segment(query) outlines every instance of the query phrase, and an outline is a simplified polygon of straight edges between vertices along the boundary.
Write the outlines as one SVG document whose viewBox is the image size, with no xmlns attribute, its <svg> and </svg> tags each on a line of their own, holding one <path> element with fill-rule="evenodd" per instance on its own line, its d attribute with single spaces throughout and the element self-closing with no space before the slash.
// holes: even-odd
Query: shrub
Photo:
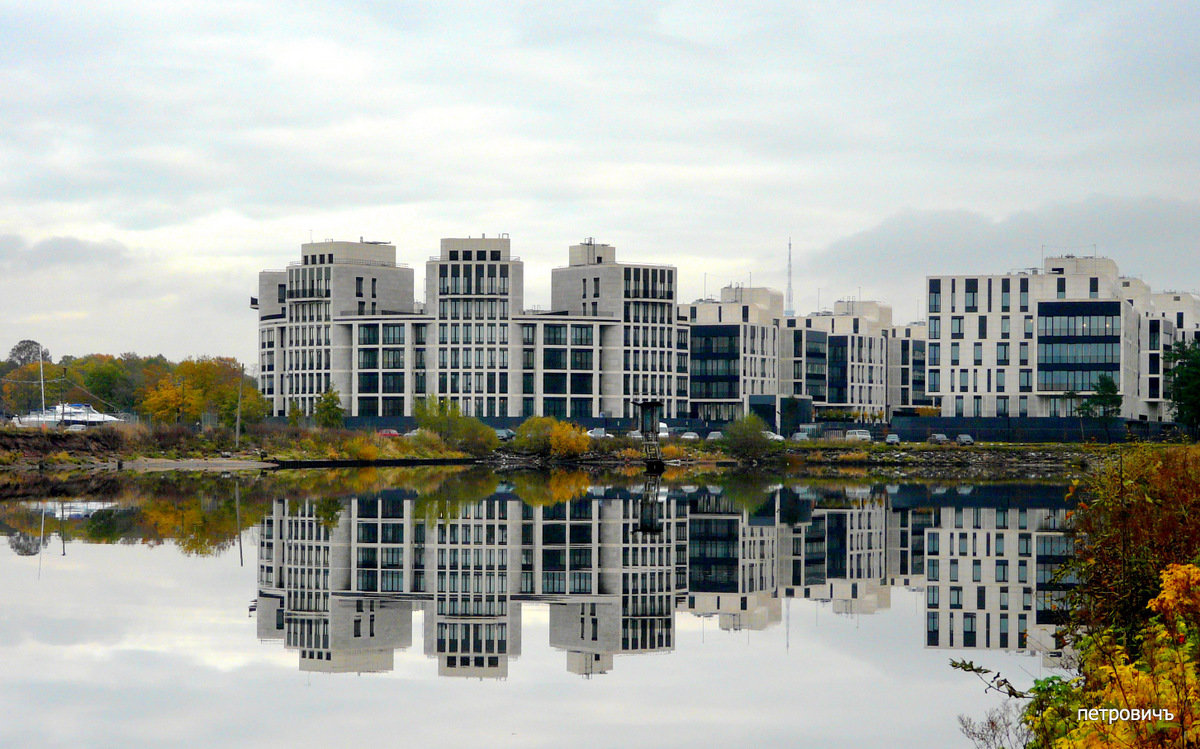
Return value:
<svg viewBox="0 0 1200 749">
<path fill-rule="evenodd" d="M 765 422 L 755 414 L 750 414 L 728 424 L 723 431 L 722 443 L 726 451 L 733 457 L 741 462 L 750 462 L 759 460 L 766 456 L 771 450 L 771 442 L 763 433 L 767 428 Z"/>
<path fill-rule="evenodd" d="M 345 444 L 345 451 L 349 459 L 365 461 L 373 461 L 379 458 L 380 451 L 378 446 L 374 444 L 365 437 L 360 436 L 349 439 Z"/>
<path fill-rule="evenodd" d="M 477 419 L 470 417 L 464 417 L 458 428 L 458 436 L 453 445 L 469 454 L 477 457 L 493 452 L 499 445 L 499 440 L 494 429 L 489 427 Z"/>
<path fill-rule="evenodd" d="M 550 436 L 553 426 L 557 421 L 551 417 L 540 417 L 534 416 L 527 419 L 517 428 L 515 437 L 512 441 L 513 448 L 519 452 L 542 455 L 548 455 L 550 451 Z"/>
<path fill-rule="evenodd" d="M 552 425 L 549 438 L 550 444 L 550 454 L 556 457 L 577 457 L 587 452 L 590 446 L 591 440 L 581 426 L 567 422 L 557 422 Z"/>
<path fill-rule="evenodd" d="M 677 460 L 686 457 L 687 453 L 685 449 L 681 446 L 676 444 L 669 444 L 662 447 L 661 452 L 662 458 L 665 460 Z"/>
<path fill-rule="evenodd" d="M 1150 615 L 1146 604 L 1160 592 L 1159 572 L 1172 564 L 1188 563 L 1200 557 L 1200 447 L 1138 447 L 1106 463 L 1102 469 L 1090 475 L 1078 497 L 1080 501 L 1075 511 L 1076 549 L 1073 569 L 1080 581 L 1072 616 L 1088 631 L 1110 626 L 1117 630 L 1117 641 L 1136 655 L 1137 636 Z"/>
<path fill-rule="evenodd" d="M 153 429 L 152 436 L 154 446 L 161 450 L 179 449 L 191 439 L 193 435 L 190 428 L 182 424 L 171 424 L 169 425 L 158 425 Z"/>
<path fill-rule="evenodd" d="M 419 457 L 442 457 L 452 452 L 441 437 L 434 433 L 421 429 L 412 437 L 408 438 L 414 450 Z"/>
<path fill-rule="evenodd" d="M 852 451 L 839 454 L 835 459 L 839 462 L 862 462 L 868 460 L 868 453 L 864 451 Z"/>
<path fill-rule="evenodd" d="M 500 444 L 494 430 L 476 418 L 464 416 L 460 413 L 458 404 L 448 399 L 429 397 L 417 402 L 414 408 L 414 415 L 420 428 L 436 434 L 448 444 L 475 456 L 482 456 L 495 450 Z"/>
</svg>

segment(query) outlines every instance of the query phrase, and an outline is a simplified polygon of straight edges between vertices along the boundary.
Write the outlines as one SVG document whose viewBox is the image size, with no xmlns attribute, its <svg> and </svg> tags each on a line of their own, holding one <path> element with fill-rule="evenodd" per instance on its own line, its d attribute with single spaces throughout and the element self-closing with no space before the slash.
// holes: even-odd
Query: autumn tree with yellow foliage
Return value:
<svg viewBox="0 0 1200 749">
<path fill-rule="evenodd" d="M 530 417 L 518 427 L 513 443 L 514 449 L 524 453 L 562 458 L 571 458 L 580 456 L 591 448 L 591 439 L 581 426 L 568 422 L 562 422 L 552 417 Z"/>
</svg>

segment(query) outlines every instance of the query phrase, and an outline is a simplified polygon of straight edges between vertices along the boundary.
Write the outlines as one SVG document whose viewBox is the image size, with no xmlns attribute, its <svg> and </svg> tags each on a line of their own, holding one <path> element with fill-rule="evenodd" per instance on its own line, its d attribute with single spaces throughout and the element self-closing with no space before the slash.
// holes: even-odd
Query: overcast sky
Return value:
<svg viewBox="0 0 1200 749">
<path fill-rule="evenodd" d="M 944 5 L 751 3 L 437 4 L 292 2 L 0 2 L 0 356 L 20 338 L 39 338 L 55 355 L 106 352 L 254 355 L 255 315 L 247 306 L 259 269 L 283 267 L 310 237 L 391 240 L 420 278 L 439 237 L 508 232 L 526 267 L 527 301 L 549 302 L 549 268 L 565 263 L 567 246 L 589 236 L 618 246 L 619 258 L 678 264 L 684 301 L 732 281 L 785 285 L 786 241 L 793 238 L 797 310 L 859 294 L 892 302 L 901 321 L 923 315 L 918 280 L 932 272 L 994 272 L 1038 264 L 1043 251 L 1099 252 L 1158 287 L 1200 288 L 1200 16 L 1189 3 Z"/>
</svg>

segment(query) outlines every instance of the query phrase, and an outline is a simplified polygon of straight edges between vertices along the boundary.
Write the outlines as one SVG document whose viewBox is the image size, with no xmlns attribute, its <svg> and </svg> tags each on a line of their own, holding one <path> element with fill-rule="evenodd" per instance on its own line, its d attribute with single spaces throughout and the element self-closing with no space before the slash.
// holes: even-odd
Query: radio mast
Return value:
<svg viewBox="0 0 1200 749">
<path fill-rule="evenodd" d="M 792 270 L 792 246 L 791 239 L 789 236 L 788 245 L 787 279 L 786 301 L 785 310 L 785 316 L 792 317 L 795 313 L 793 303 Z"/>
</svg>

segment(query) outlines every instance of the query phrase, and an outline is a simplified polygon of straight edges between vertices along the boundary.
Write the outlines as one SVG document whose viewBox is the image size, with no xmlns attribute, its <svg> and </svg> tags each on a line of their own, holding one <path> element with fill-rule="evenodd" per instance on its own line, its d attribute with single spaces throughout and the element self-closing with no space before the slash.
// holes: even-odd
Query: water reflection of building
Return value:
<svg viewBox="0 0 1200 749">
<path fill-rule="evenodd" d="M 424 517 L 416 497 L 394 490 L 341 503 L 336 518 L 317 519 L 317 504 L 278 502 L 259 530 L 259 637 L 284 640 L 286 647 L 300 650 L 302 668 L 312 661 L 341 663 L 343 669 L 366 671 L 390 669 L 392 649 L 411 646 L 411 614 L 415 607 L 424 610 L 424 653 L 438 660 L 439 675 L 506 677 L 509 660 L 520 655 L 521 601 L 551 604 L 551 644 L 568 651 L 568 669 L 582 674 L 611 670 L 613 654 L 668 651 L 674 648 L 674 610 L 686 579 L 686 503 L 661 493 L 649 498 L 623 490 L 600 491 L 579 500 L 543 507 L 525 505 L 505 488 L 485 500 L 457 505 L 447 518 Z"/>
<path fill-rule="evenodd" d="M 886 494 L 869 485 L 852 485 L 835 490 L 817 491 L 811 489 L 797 496 L 797 501 L 809 507 L 792 523 L 781 528 L 782 572 L 785 596 L 831 602 L 835 613 L 868 614 L 890 607 L 890 590 L 885 583 L 888 510 Z"/>
<path fill-rule="evenodd" d="M 701 616 L 717 616 L 720 628 L 728 630 L 763 629 L 780 620 L 781 606 L 778 598 L 777 551 L 779 539 L 777 490 L 760 506 L 752 510 L 743 509 L 717 487 L 700 487 L 690 497 L 687 598 L 683 610 Z"/>
<path fill-rule="evenodd" d="M 921 590 L 926 600 L 926 642 L 929 647 L 1025 649 L 1050 642 L 1068 582 L 1052 579 L 1072 547 L 1060 529 L 1066 507 L 1061 487 L 932 489 L 922 486 L 767 487 L 757 496 L 736 498 L 714 486 L 642 491 L 592 486 L 582 498 L 545 506 L 528 505 L 503 483 L 486 499 L 449 505 L 421 501 L 413 492 L 392 490 L 335 502 L 276 501 L 259 528 L 258 635 L 297 651 L 303 671 L 390 671 L 395 650 L 412 647 L 413 611 L 422 611 L 423 653 L 437 661 L 439 674 L 501 679 L 521 652 L 521 606 L 531 602 L 548 606 L 550 645 L 564 651 L 567 670 L 584 676 L 609 672 L 617 655 L 669 652 L 675 648 L 675 610 L 715 617 L 723 630 L 760 630 L 780 621 L 783 597 L 822 601 L 841 614 L 870 614 L 890 607 L 892 585 Z"/>
<path fill-rule="evenodd" d="M 1032 632 L 1043 648 L 1054 641 L 1053 629 L 1063 621 L 1062 600 L 1073 581 L 1054 579 L 1059 567 L 1071 555 L 1071 538 L 1062 531 L 1067 509 L 1060 490 L 1023 487 L 1018 497 L 1001 487 L 988 487 L 943 498 L 946 504 L 938 508 L 937 525 L 926 530 L 926 645 L 930 647 L 1028 650 Z"/>
</svg>

